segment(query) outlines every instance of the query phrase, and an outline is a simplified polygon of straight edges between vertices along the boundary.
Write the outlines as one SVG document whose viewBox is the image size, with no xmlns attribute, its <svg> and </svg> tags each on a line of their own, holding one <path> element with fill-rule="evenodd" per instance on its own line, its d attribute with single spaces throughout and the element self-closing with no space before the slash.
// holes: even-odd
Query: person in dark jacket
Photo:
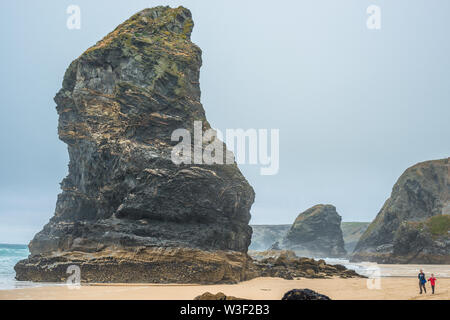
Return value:
<svg viewBox="0 0 450 320">
<path fill-rule="evenodd" d="M 419 275 L 418 273 L 419 284 L 420 294 L 422 294 L 422 288 L 425 293 L 426 293 L 426 289 L 425 285 L 426 281 L 427 281 L 424 273 L 422 269 L 421 268 Z"/>
</svg>

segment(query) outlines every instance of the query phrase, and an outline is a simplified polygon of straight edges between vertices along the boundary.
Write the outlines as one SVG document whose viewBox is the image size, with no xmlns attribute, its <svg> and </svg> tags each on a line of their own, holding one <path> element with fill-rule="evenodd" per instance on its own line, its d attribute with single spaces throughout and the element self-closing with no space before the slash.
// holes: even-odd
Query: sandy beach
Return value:
<svg viewBox="0 0 450 320">
<path fill-rule="evenodd" d="M 233 285 L 174 285 L 120 284 L 109 285 L 99 284 L 82 285 L 78 288 L 70 288 L 64 285 L 10 290 L 0 290 L 0 300 L 26 300 L 30 299 L 37 300 L 104 300 L 190 300 L 207 291 L 213 293 L 222 292 L 228 295 L 249 299 L 272 300 L 279 300 L 285 292 L 295 288 L 309 288 L 326 295 L 335 300 L 369 300 L 373 299 L 380 300 L 450 300 L 450 279 L 438 279 L 436 294 L 431 295 L 431 288 L 427 284 L 428 293 L 419 295 L 417 281 L 415 277 L 391 277 L 380 279 L 380 289 L 367 289 L 367 279 L 342 279 L 338 278 L 328 279 L 311 279 L 285 280 L 277 278 L 259 278 Z"/>
</svg>

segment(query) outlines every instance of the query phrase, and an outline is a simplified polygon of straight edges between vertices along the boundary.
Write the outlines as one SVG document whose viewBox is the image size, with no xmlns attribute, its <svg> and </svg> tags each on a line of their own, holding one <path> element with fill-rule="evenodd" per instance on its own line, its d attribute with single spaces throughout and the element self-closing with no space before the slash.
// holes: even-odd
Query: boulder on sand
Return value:
<svg viewBox="0 0 450 320">
<path fill-rule="evenodd" d="M 294 289 L 289 291 L 285 294 L 281 300 L 331 300 L 328 296 L 321 294 L 309 289 Z"/>
</svg>

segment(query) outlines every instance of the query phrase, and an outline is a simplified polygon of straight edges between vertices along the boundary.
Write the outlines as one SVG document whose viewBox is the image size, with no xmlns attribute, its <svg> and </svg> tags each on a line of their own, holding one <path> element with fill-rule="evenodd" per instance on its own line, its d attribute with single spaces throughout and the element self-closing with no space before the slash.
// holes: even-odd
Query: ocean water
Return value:
<svg viewBox="0 0 450 320">
<path fill-rule="evenodd" d="M 357 263 L 349 262 L 349 260 L 343 259 L 338 259 L 328 258 L 324 260 L 329 264 L 339 264 L 343 265 L 347 268 L 355 271 L 359 274 L 369 277 L 416 277 L 421 269 L 427 274 L 433 273 L 436 277 L 443 278 L 450 278 L 450 265 L 405 264 L 380 264 L 369 262 L 361 262 Z"/>
<path fill-rule="evenodd" d="M 39 283 L 28 281 L 17 281 L 15 278 L 15 272 L 14 268 L 15 264 L 19 261 L 27 258 L 30 253 L 27 245 L 5 244 L 0 244 L 0 290 L 5 290 L 26 288 L 35 287 L 51 286 L 55 286 L 66 285 L 63 283 Z"/>
<path fill-rule="evenodd" d="M 30 282 L 20 281 L 15 281 L 15 274 L 14 267 L 17 262 L 28 257 L 29 253 L 28 247 L 26 245 L 0 244 L 0 290 L 5 289 L 10 289 L 26 287 L 34 285 Z"/>
<path fill-rule="evenodd" d="M 328 264 L 334 265 L 339 264 L 344 266 L 348 269 L 354 270 L 356 272 L 361 275 L 368 276 L 372 275 L 371 274 L 371 270 L 367 270 L 367 267 L 360 263 L 354 263 L 348 262 L 350 261 L 346 259 L 334 258 L 324 258 L 325 262 Z"/>
</svg>

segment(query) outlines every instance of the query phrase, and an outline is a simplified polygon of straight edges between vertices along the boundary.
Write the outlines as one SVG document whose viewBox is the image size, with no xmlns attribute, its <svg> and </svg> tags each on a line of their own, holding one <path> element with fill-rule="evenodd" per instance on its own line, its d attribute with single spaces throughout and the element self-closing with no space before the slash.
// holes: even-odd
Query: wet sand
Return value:
<svg viewBox="0 0 450 320">
<path fill-rule="evenodd" d="M 292 289 L 309 288 L 337 300 L 390 300 L 394 299 L 403 300 L 450 300 L 450 279 L 438 279 L 436 294 L 431 295 L 431 287 L 427 284 L 428 293 L 420 295 L 418 291 L 418 280 L 414 277 L 390 277 L 379 279 L 379 289 L 374 282 L 370 282 L 368 288 L 367 279 L 342 279 L 338 278 L 328 279 L 310 279 L 288 280 L 276 278 L 259 278 L 233 285 L 159 285 L 137 284 L 112 284 L 83 285 L 78 288 L 71 288 L 65 285 L 9 290 L 0 290 L 0 300 L 22 299 L 45 300 L 49 299 L 62 300 L 123 300 L 190 300 L 207 291 L 213 293 L 222 292 L 226 294 L 242 298 L 260 300 L 280 300 L 284 293 Z"/>
</svg>

